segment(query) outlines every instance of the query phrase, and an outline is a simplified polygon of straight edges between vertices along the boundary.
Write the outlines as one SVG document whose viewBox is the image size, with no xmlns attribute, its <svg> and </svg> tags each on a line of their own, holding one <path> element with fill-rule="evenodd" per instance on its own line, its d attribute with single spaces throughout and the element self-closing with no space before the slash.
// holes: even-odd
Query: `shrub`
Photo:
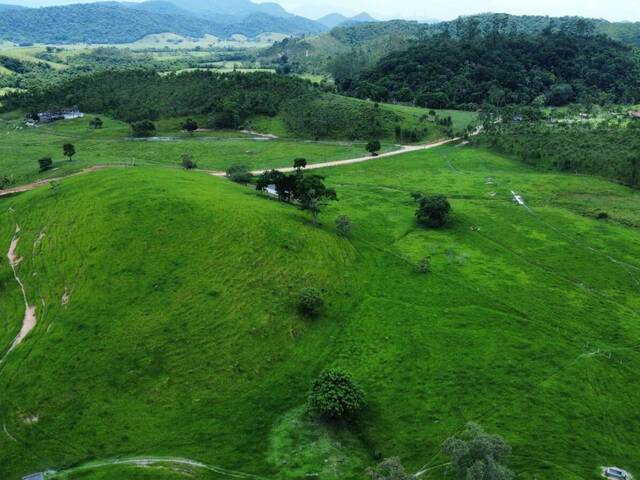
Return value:
<svg viewBox="0 0 640 480">
<path fill-rule="evenodd" d="M 4 176 L 0 176 L 0 190 L 2 190 L 12 186 L 15 184 L 15 178 L 12 176 L 2 175 Z"/>
<path fill-rule="evenodd" d="M 373 156 L 377 156 L 379 151 L 381 150 L 381 146 L 380 141 L 376 140 L 375 140 L 368 142 L 366 146 L 366 150 Z"/>
<path fill-rule="evenodd" d="M 134 122 L 130 124 L 132 131 L 133 136 L 138 137 L 150 137 L 154 135 L 156 131 L 156 128 L 152 121 L 146 120 L 142 120 L 144 121 Z"/>
<path fill-rule="evenodd" d="M 365 404 L 363 393 L 353 380 L 350 374 L 340 369 L 336 368 L 324 371 L 312 384 L 308 399 L 311 410 L 314 414 L 331 419 L 345 419 L 357 413 Z"/>
<path fill-rule="evenodd" d="M 375 467 L 367 469 L 367 475 L 373 480 L 414 480 L 416 477 L 407 473 L 404 468 L 399 458 L 395 457 L 386 459 Z"/>
<path fill-rule="evenodd" d="M 192 119 L 187 119 L 181 126 L 182 130 L 187 131 L 189 135 L 193 135 L 193 134 L 197 129 L 198 131 L 198 123 Z"/>
<path fill-rule="evenodd" d="M 41 173 L 42 172 L 43 172 L 51 169 L 53 165 L 53 161 L 52 161 L 51 157 L 43 157 L 38 160 L 38 161 Z"/>
<path fill-rule="evenodd" d="M 90 126 L 91 127 L 95 129 L 101 129 L 103 126 L 103 120 L 99 117 L 95 117 L 95 118 L 91 120 L 89 124 Z"/>
<path fill-rule="evenodd" d="M 324 301 L 320 292 L 316 289 L 311 287 L 305 289 L 300 292 L 298 300 L 298 308 L 299 312 L 307 316 L 316 316 L 321 312 L 324 306 Z"/>
<path fill-rule="evenodd" d="M 421 260 L 421 261 L 417 263 L 415 268 L 416 272 L 422 274 L 426 274 L 430 272 L 431 270 L 431 262 L 430 257 L 426 257 Z"/>
<path fill-rule="evenodd" d="M 351 231 L 353 227 L 353 223 L 349 217 L 345 215 L 341 215 L 335 220 L 338 235 L 345 238 L 349 236 Z"/>
<path fill-rule="evenodd" d="M 192 170 L 197 168 L 197 165 L 193 158 L 193 156 L 189 154 L 183 154 L 181 158 L 181 164 L 184 169 L 188 170 Z"/>
<path fill-rule="evenodd" d="M 244 184 L 250 183 L 253 179 L 253 175 L 246 166 L 240 165 L 232 165 L 226 170 L 225 174 L 228 179 L 232 181 L 237 183 Z"/>
<path fill-rule="evenodd" d="M 435 196 L 426 196 L 420 199 L 419 207 L 415 214 L 419 223 L 427 227 L 434 228 L 439 228 L 445 225 L 446 222 L 451 211 L 451 206 L 446 197 L 441 195 L 437 195 Z"/>
</svg>

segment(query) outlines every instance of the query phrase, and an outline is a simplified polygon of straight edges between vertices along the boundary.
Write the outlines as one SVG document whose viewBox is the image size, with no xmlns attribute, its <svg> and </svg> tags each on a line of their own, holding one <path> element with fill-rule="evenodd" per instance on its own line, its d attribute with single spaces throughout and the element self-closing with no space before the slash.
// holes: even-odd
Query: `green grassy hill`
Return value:
<svg viewBox="0 0 640 480">
<path fill-rule="evenodd" d="M 541 172 L 481 149 L 447 147 L 325 171 L 340 200 L 323 213 L 321 228 L 313 227 L 305 214 L 241 187 L 199 173 L 150 168 L 117 169 L 66 179 L 58 186 L 0 200 L 0 238 L 7 252 L 16 224 L 22 228 L 17 253 L 24 258 L 18 269 L 30 301 L 37 304 L 38 325 L 26 341 L 10 354 L 0 374 L 0 475 L 10 480 L 43 468 L 63 469 L 115 458 L 162 456 L 180 457 L 273 480 L 298 479 L 314 472 L 329 480 L 363 479 L 362 471 L 379 457 L 400 456 L 410 471 L 433 467 L 422 479 L 448 479 L 439 445 L 471 419 L 504 436 L 514 448 L 512 467 L 521 478 L 597 479 L 599 465 L 617 465 L 640 472 L 637 371 L 640 366 L 639 336 L 640 234 L 640 206 L 638 192 L 596 178 Z M 349 429 L 334 429 L 307 420 L 301 410 L 310 381 L 327 365 L 348 368 L 367 394 L 368 407 Z M 75 480 L 171 478 L 229 478 L 213 470 L 169 464 L 150 467 L 90 465 L 61 477 Z M 455 208 L 451 224 L 443 230 L 424 230 L 415 224 L 411 191 L 447 194 Z M 24 307 L 18 287 L 5 260 L 1 265 L 0 309 L 8 319 L 0 333 L 1 344 L 7 346 L 19 327 Z M 327 312 L 311 322 L 295 314 L 295 293 L 308 284 L 324 290 Z M 349 214 L 356 226 L 349 241 L 336 236 L 332 221 L 339 214 Z M 417 275 L 413 265 L 430 255 L 433 273 Z M 528 209 L 512 201 L 512 190 L 524 196 Z M 599 212 L 608 212 L 609 221 L 596 220 Z"/>
</svg>

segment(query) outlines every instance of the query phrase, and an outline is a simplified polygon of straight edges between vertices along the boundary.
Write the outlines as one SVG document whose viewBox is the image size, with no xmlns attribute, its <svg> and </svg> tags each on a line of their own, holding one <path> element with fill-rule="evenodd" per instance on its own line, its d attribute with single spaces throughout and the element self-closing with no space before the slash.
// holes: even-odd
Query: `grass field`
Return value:
<svg viewBox="0 0 640 480">
<path fill-rule="evenodd" d="M 79 120 L 60 122 L 36 128 L 25 128 L 21 114 L 15 113 L 0 117 L 0 175 L 14 175 L 17 183 L 23 183 L 36 179 L 70 173 L 94 165 L 118 164 L 178 167 L 182 154 L 192 154 L 200 169 L 223 170 L 234 164 L 241 164 L 253 169 L 290 166 L 295 158 L 303 157 L 312 163 L 366 156 L 365 142 L 337 142 L 327 141 L 315 142 L 292 139 L 278 139 L 274 140 L 254 139 L 253 135 L 232 131 L 198 132 L 192 137 L 178 129 L 184 119 L 176 118 L 156 122 L 159 139 L 136 140 L 130 137 L 130 129 L 127 124 L 102 117 L 105 121 L 104 128 L 97 131 L 89 128 L 89 123 L 93 116 L 89 115 Z M 55 160 L 54 169 L 44 174 L 39 173 L 37 160 L 44 156 L 50 156 Z M 71 163 L 63 158 L 62 145 L 68 142 L 74 143 L 78 152 Z M 395 148 L 390 144 L 384 144 L 384 151 Z M 271 131 L 267 126 L 263 125 L 262 131 Z M 205 118 L 199 118 L 200 123 L 204 123 Z"/>
<path fill-rule="evenodd" d="M 640 422 L 638 418 L 640 347 L 640 232 L 628 222 L 640 222 L 640 193 L 598 179 L 542 172 L 480 149 L 445 147 L 439 149 L 323 171 L 340 198 L 323 215 L 320 229 L 312 226 L 306 214 L 239 186 L 195 172 L 144 167 L 111 170 L 64 180 L 57 189 L 46 188 L 0 200 L 0 247 L 7 250 L 16 225 L 21 225 L 18 273 L 25 283 L 28 298 L 38 306 L 38 326 L 10 356 L 0 370 L 0 476 L 11 480 L 44 468 L 63 469 L 118 457 L 176 456 L 276 480 L 298 479 L 314 473 L 328 480 L 363 479 L 363 469 L 378 457 L 400 456 L 410 471 L 441 465 L 440 444 L 471 419 L 504 436 L 514 448 L 512 467 L 521 479 L 596 479 L 600 465 L 617 465 L 639 473 Z M 327 365 L 349 369 L 367 394 L 368 407 L 349 430 L 309 422 L 302 409 L 310 381 Z M 228 478 L 212 470 L 157 466 L 142 469 L 129 465 L 94 467 L 59 475 L 73 480 L 137 479 Z M 455 210 L 449 227 L 431 232 L 415 226 L 410 191 L 447 194 Z M 0 309 L 7 320 L 0 329 L 0 343 L 6 347 L 19 328 L 24 308 L 20 291 L 6 262 L 0 263 Z M 312 322 L 295 315 L 295 294 L 307 284 L 323 289 L 328 311 Z M 356 225 L 349 241 L 336 236 L 332 221 L 339 214 L 348 214 Z M 413 264 L 430 255 L 433 271 L 428 276 L 415 273 Z M 434 468 L 422 477 L 429 480 L 449 479 L 444 468 Z M 529 209 L 512 202 L 512 189 L 524 197 Z M 594 219 L 603 210 L 611 216 L 607 222 Z"/>
</svg>

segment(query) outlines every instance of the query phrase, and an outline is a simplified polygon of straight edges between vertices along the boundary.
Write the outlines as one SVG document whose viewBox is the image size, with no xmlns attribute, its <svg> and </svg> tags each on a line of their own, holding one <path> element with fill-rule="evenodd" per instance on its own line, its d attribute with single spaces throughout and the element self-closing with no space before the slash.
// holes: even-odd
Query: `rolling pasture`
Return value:
<svg viewBox="0 0 640 480">
<path fill-rule="evenodd" d="M 37 311 L 38 325 L 0 366 L 0 475 L 8 480 L 49 468 L 62 471 L 57 477 L 71 480 L 225 478 L 299 479 L 311 474 L 329 480 L 364 479 L 364 469 L 383 457 L 400 456 L 410 472 L 425 471 L 421 479 L 449 479 L 440 444 L 472 419 L 502 436 L 513 446 L 512 467 L 520 478 L 596 479 L 600 465 L 617 465 L 639 472 L 640 420 L 638 412 L 640 277 L 640 193 L 602 180 L 540 171 L 472 146 L 441 148 L 322 171 L 340 198 L 323 212 L 320 228 L 313 227 L 306 214 L 239 185 L 198 173 L 139 165 L 65 179 L 55 188 L 48 187 L 0 200 L 0 247 L 6 252 L 19 224 L 18 272 Z M 309 421 L 303 408 L 310 383 L 321 370 L 332 365 L 350 370 L 367 395 L 367 407 L 352 425 L 337 427 Z M 5 350 L 20 327 L 25 305 L 8 263 L 0 262 L 0 308 L 6 321 L 0 326 L 0 342 Z M 447 194 L 455 211 L 448 227 L 428 231 L 416 226 L 411 191 Z M 295 311 L 295 295 L 305 286 L 321 288 L 328 307 L 318 319 L 304 320 Z M 216 468 L 208 469 L 174 463 L 104 465 L 112 459 L 139 459 L 157 456 L 185 458 Z M 283 157 L 256 155 L 265 166 L 278 166 L 304 154 L 299 146 L 279 143 Z M 337 237 L 333 220 L 344 213 L 356 224 L 349 239 Z M 415 264 L 428 255 L 433 271 L 426 275 L 415 273 Z M 125 159 L 139 154 L 133 141 L 119 153 Z M 512 191 L 523 196 L 527 206 L 514 203 Z M 224 166 L 223 154 L 209 164 L 213 168 Z M 115 126 L 95 135 L 117 136 Z M 190 144 L 223 145 L 226 140 Z M 604 211 L 608 221 L 596 219 Z"/>
<path fill-rule="evenodd" d="M 12 174 L 18 184 L 41 178 L 54 177 L 74 172 L 95 165 L 125 165 L 179 167 L 182 154 L 192 154 L 200 169 L 223 170 L 232 165 L 241 164 L 253 169 L 290 166 L 293 158 L 302 157 L 313 163 L 352 158 L 366 155 L 365 146 L 366 142 L 308 141 L 289 138 L 271 139 L 236 131 L 197 132 L 193 137 L 179 130 L 183 119 L 162 120 L 156 123 L 158 129 L 157 137 L 149 139 L 133 139 L 128 124 L 102 117 L 105 122 L 103 129 L 94 130 L 89 127 L 92 116 L 72 121 L 60 122 L 35 128 L 24 128 L 21 117 L 14 115 L 0 118 L 0 175 Z M 55 168 L 43 174 L 39 172 L 37 160 L 44 156 L 52 156 Z M 75 145 L 77 154 L 70 163 L 63 155 L 62 145 L 69 142 Z M 383 150 L 387 151 L 396 147 L 385 143 Z M 281 126 L 277 133 L 287 133 Z"/>
</svg>

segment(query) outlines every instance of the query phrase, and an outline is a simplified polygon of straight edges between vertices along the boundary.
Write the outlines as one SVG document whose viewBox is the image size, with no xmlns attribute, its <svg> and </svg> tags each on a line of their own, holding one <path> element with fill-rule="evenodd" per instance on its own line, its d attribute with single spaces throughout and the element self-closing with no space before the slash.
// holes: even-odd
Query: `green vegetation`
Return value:
<svg viewBox="0 0 640 480">
<path fill-rule="evenodd" d="M 439 228 L 445 225 L 450 214 L 451 210 L 451 206 L 447 198 L 442 195 L 428 195 L 426 196 L 422 196 L 419 200 L 419 206 L 415 214 L 418 222 L 426 227 L 433 228 Z"/>
<path fill-rule="evenodd" d="M 365 406 L 364 394 L 356 384 L 349 373 L 339 368 L 334 368 L 322 372 L 318 378 L 312 383 L 311 390 L 309 394 L 309 406 L 312 413 L 321 417 L 332 420 L 343 420 L 351 418 Z"/>
<path fill-rule="evenodd" d="M 296 77 L 280 76 L 267 73 L 241 73 L 219 74 L 207 71 L 199 71 L 162 75 L 149 70 L 128 70 L 124 71 L 107 71 L 73 78 L 57 85 L 27 93 L 8 94 L 4 99 L 5 110 L 43 111 L 78 104 L 82 110 L 111 116 L 127 122 L 153 121 L 160 118 L 183 116 L 201 125 L 217 129 L 236 129 L 249 126 L 254 117 L 279 118 L 289 136 L 317 139 L 363 139 L 376 138 L 396 140 L 398 130 L 411 133 L 410 140 L 417 141 L 440 137 L 445 135 L 424 110 L 419 118 L 416 113 L 365 101 L 360 101 L 327 93 L 319 87 Z M 205 116 L 204 122 L 196 121 L 195 116 Z"/>
<path fill-rule="evenodd" d="M 319 315 L 324 307 L 324 300 L 320 292 L 316 288 L 310 287 L 302 290 L 299 295 L 298 300 L 298 311 L 304 315 L 311 317 Z"/>
<path fill-rule="evenodd" d="M 469 23 L 461 33 L 459 39 L 446 35 L 428 38 L 403 51 L 394 53 L 381 59 L 374 68 L 366 70 L 356 76 L 337 77 L 336 83 L 340 91 L 364 98 L 369 98 L 379 101 L 410 102 L 423 107 L 468 109 L 473 110 L 486 103 L 498 106 L 535 103 L 559 106 L 579 101 L 593 103 L 636 103 L 640 97 L 640 63 L 636 52 L 630 47 L 602 36 L 546 32 L 535 36 L 526 36 L 515 33 L 503 34 L 497 31 L 483 35 L 477 24 Z"/>
<path fill-rule="evenodd" d="M 638 192 L 597 178 L 542 171 L 486 150 L 452 146 L 320 171 L 341 198 L 327 207 L 325 226 L 313 227 L 304 213 L 240 185 L 197 172 L 147 167 L 112 169 L 61 180 L 55 192 L 47 188 L 1 199 L 0 237 L 7 252 L 17 223 L 21 229 L 16 254 L 23 258 L 17 271 L 38 314 L 37 328 L 7 358 L 0 371 L 0 422 L 17 442 L 0 434 L 0 473 L 9 479 L 48 468 L 59 470 L 87 462 L 127 456 L 172 455 L 274 479 L 336 471 L 325 478 L 362 480 L 365 470 L 385 457 L 400 456 L 407 472 L 429 469 L 422 478 L 436 480 L 446 476 L 441 443 L 461 430 L 470 418 L 481 422 L 488 432 L 499 432 L 513 449 L 510 468 L 523 478 L 595 478 L 599 465 L 616 464 L 638 472 L 637 448 L 640 431 L 633 415 L 640 396 L 637 386 L 639 321 L 638 273 L 640 212 Z M 347 428 L 322 425 L 303 415 L 309 386 L 325 368 L 342 365 L 366 394 L 367 406 Z M 19 329 L 24 313 L 24 300 L 7 262 L 1 263 L 1 342 L 6 349 Z M 416 224 L 410 192 L 446 195 L 456 213 L 446 229 L 424 229 Z M 295 311 L 301 284 L 317 287 L 326 299 L 322 322 L 308 322 Z M 126 480 L 149 477 L 157 470 L 115 466 L 76 476 L 84 480 L 114 476 Z M 335 234 L 334 219 L 345 214 L 357 225 L 347 242 Z M 117 124 L 125 136 L 128 128 L 105 117 L 105 128 L 88 133 L 113 138 Z M 430 255 L 430 275 L 415 275 L 415 264 Z M 181 478 L 180 468 L 166 468 L 154 478 Z M 69 121 L 48 128 L 58 133 L 83 124 Z M 530 210 L 513 202 L 511 191 L 520 192 Z M 80 164 L 92 155 L 76 141 Z M 312 157 L 288 144 L 288 157 Z M 180 154 L 153 152 L 175 165 Z M 606 222 L 594 218 L 600 211 L 609 214 Z M 153 141 L 127 143 L 153 148 Z M 30 168 L 36 167 L 33 152 L 28 155 Z"/>
<path fill-rule="evenodd" d="M 190 154 L 201 169 L 223 171 L 234 165 L 243 165 L 252 170 L 289 166 L 297 154 L 304 156 L 309 163 L 315 163 L 361 157 L 365 147 L 365 142 L 309 141 L 293 139 L 267 139 L 236 131 L 198 132 L 193 138 L 179 128 L 184 117 L 161 119 L 155 122 L 157 139 L 136 140 L 131 137 L 131 130 L 128 124 L 103 116 L 103 127 L 97 130 L 89 126 L 94 115 L 88 115 L 82 119 L 60 122 L 35 128 L 25 128 L 22 114 L 16 113 L 0 115 L 0 175 L 12 175 L 18 184 L 26 183 L 46 177 L 63 175 L 96 165 L 177 166 L 183 154 Z M 64 143 L 73 143 L 80 154 L 71 162 L 63 162 L 62 147 Z M 53 170 L 45 174 L 38 173 L 37 160 L 43 157 L 53 157 Z M 388 143 L 383 145 L 384 152 L 395 148 Z"/>
<path fill-rule="evenodd" d="M 512 480 L 515 476 L 505 465 L 512 450 L 506 443 L 503 438 L 498 435 L 487 434 L 478 424 L 468 423 L 461 434 L 452 436 L 443 445 L 443 452 L 452 457 L 452 465 L 459 480 L 483 480 L 487 479 L 500 480 Z"/>
<path fill-rule="evenodd" d="M 573 173 L 584 173 L 602 176 L 636 188 L 640 187 L 640 120 L 631 120 L 624 112 L 598 122 L 594 114 L 582 114 L 586 119 L 578 116 L 558 119 L 535 110 L 506 109 L 483 115 L 484 129 L 483 134 L 474 138 L 474 142 L 513 156 L 531 165 Z"/>
</svg>

